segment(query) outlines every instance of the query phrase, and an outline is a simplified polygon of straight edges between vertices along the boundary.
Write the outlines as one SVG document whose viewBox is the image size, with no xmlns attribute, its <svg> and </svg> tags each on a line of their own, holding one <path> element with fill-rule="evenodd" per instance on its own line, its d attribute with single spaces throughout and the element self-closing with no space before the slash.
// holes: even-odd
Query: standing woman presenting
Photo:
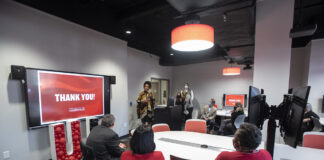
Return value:
<svg viewBox="0 0 324 160">
<path fill-rule="evenodd" d="M 153 95 L 150 90 L 151 88 L 151 82 L 147 81 L 145 81 L 144 86 L 144 91 L 140 92 L 137 101 L 138 105 L 137 106 L 137 112 L 138 118 L 140 118 L 142 122 L 142 124 L 152 125 L 153 121 L 154 104 L 154 100 Z"/>
</svg>

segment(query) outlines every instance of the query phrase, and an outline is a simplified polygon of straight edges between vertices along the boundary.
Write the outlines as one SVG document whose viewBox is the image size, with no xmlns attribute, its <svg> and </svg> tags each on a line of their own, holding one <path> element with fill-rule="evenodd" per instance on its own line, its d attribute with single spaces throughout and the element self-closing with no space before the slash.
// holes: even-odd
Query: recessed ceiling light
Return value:
<svg viewBox="0 0 324 160">
<path fill-rule="evenodd" d="M 126 30 L 125 32 L 126 34 L 130 34 L 133 33 L 129 30 Z"/>
<path fill-rule="evenodd" d="M 173 54 L 175 53 L 170 53 L 171 56 L 175 55 Z"/>
</svg>

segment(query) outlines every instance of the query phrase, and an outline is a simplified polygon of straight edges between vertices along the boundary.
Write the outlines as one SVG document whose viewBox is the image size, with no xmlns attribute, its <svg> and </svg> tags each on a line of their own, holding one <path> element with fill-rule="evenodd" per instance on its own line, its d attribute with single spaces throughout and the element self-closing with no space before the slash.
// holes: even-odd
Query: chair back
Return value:
<svg viewBox="0 0 324 160">
<path fill-rule="evenodd" d="M 239 128 L 242 123 L 244 123 L 245 117 L 247 117 L 243 114 L 238 116 L 237 116 L 234 122 L 234 126 L 237 130 Z"/>
<path fill-rule="evenodd" d="M 82 154 L 83 160 L 96 160 L 96 158 L 95 153 L 93 148 L 87 145 L 82 141 L 80 142 L 80 146 Z"/>
<path fill-rule="evenodd" d="M 185 131 L 195 132 L 202 133 L 206 133 L 207 131 L 206 121 L 205 120 L 195 119 L 190 119 L 186 121 L 185 127 Z"/>
<path fill-rule="evenodd" d="M 314 118 L 310 119 L 313 121 L 314 127 L 312 130 L 314 132 L 318 132 L 322 131 L 322 126 L 319 120 L 320 119 Z"/>
<path fill-rule="evenodd" d="M 303 147 L 306 147 L 320 149 L 324 149 L 324 133 L 322 132 L 305 132 L 303 136 Z"/>
<path fill-rule="evenodd" d="M 157 124 L 154 124 L 152 127 L 154 133 L 157 132 L 170 131 L 169 125 L 165 123 L 161 123 Z"/>
</svg>

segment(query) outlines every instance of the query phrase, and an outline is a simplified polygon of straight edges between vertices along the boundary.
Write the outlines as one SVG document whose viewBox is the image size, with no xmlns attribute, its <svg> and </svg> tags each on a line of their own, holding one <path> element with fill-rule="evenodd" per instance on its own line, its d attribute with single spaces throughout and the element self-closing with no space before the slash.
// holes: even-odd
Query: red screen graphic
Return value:
<svg viewBox="0 0 324 160">
<path fill-rule="evenodd" d="M 243 105 L 241 106 L 244 106 L 245 95 L 226 95 L 225 102 L 225 106 L 235 106 L 235 103 L 239 102 Z"/>
<path fill-rule="evenodd" d="M 38 71 L 39 83 L 39 87 L 41 118 L 41 123 L 44 124 L 68 119 L 81 118 L 91 116 L 104 115 L 104 105 L 103 98 L 104 94 L 103 92 L 104 88 L 103 83 L 105 78 L 101 76 L 95 76 L 76 74 L 54 72 Z"/>
</svg>

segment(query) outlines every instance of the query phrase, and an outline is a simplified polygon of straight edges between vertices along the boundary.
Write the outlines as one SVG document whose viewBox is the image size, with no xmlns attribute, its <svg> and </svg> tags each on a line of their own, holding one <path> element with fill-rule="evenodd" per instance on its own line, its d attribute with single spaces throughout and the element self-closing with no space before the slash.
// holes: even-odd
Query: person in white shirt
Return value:
<svg viewBox="0 0 324 160">
<path fill-rule="evenodd" d="M 184 110 L 185 120 L 187 120 L 192 118 L 193 104 L 194 94 L 192 89 L 190 87 L 189 89 L 189 84 L 187 83 L 185 83 L 184 88 L 185 89 L 181 90 L 181 94 L 183 101 Z"/>
</svg>

